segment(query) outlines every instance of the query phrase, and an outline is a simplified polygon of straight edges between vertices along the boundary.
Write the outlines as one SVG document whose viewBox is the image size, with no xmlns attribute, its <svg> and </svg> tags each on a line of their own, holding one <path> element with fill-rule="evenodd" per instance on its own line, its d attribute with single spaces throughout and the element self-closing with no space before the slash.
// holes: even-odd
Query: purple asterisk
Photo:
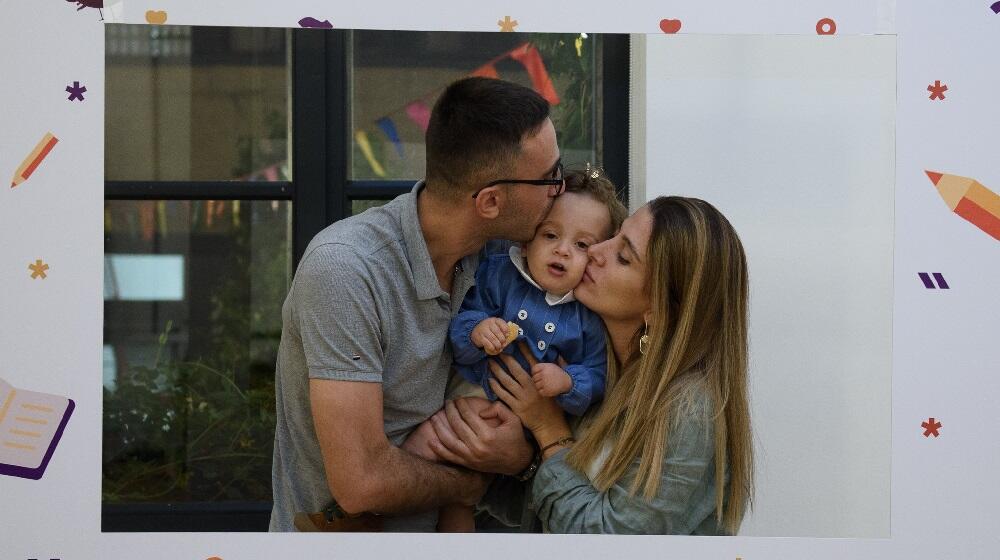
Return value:
<svg viewBox="0 0 1000 560">
<path fill-rule="evenodd" d="M 74 81 L 72 86 L 67 86 L 65 90 L 71 94 L 67 99 L 71 101 L 76 100 L 83 101 L 84 99 L 83 93 L 87 91 L 87 89 L 85 86 L 81 86 L 78 81 Z"/>
</svg>

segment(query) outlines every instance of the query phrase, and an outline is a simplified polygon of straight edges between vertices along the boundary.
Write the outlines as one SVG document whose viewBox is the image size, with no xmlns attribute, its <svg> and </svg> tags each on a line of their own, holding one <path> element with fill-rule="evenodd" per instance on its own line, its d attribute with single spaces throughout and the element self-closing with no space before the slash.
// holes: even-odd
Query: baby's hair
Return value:
<svg viewBox="0 0 1000 560">
<path fill-rule="evenodd" d="M 565 192 L 579 193 L 588 195 L 608 208 L 611 221 L 611 230 L 608 235 L 614 235 L 620 228 L 627 215 L 627 209 L 617 196 L 615 186 L 605 175 L 601 169 L 589 166 L 586 170 L 568 170 L 565 174 L 566 187 Z"/>
</svg>

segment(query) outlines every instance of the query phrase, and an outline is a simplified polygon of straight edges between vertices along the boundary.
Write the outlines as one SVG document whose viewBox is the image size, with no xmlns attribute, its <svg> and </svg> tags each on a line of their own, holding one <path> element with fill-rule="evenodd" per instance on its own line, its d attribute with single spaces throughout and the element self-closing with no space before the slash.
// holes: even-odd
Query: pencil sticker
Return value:
<svg viewBox="0 0 1000 560">
<path fill-rule="evenodd" d="M 36 480 L 42 477 L 75 407 L 74 401 L 63 396 L 17 389 L 0 378 L 0 474 Z"/>
<path fill-rule="evenodd" d="M 59 140 L 51 132 L 47 132 L 43 137 L 29 154 L 22 162 L 15 172 L 10 187 L 12 188 L 16 187 L 28 179 L 49 153 Z"/>
<path fill-rule="evenodd" d="M 974 179 L 931 171 L 925 171 L 949 209 L 996 239 L 1000 241 L 1000 196 L 990 190 Z"/>
</svg>

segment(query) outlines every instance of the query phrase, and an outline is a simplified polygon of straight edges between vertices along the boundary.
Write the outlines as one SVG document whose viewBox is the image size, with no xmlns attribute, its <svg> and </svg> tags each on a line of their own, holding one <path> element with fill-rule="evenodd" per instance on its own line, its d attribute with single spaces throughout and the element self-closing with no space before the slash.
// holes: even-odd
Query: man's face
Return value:
<svg viewBox="0 0 1000 560">
<path fill-rule="evenodd" d="M 549 195 L 555 187 L 521 184 L 509 185 L 510 203 L 504 214 L 505 229 L 503 237 L 517 241 L 527 241 L 533 238 L 536 229 L 548 213 L 556 198 Z M 546 119 L 538 132 L 522 140 L 521 151 L 515 163 L 511 178 L 516 179 L 547 179 L 552 178 L 560 158 L 555 129 L 550 119 Z"/>
</svg>

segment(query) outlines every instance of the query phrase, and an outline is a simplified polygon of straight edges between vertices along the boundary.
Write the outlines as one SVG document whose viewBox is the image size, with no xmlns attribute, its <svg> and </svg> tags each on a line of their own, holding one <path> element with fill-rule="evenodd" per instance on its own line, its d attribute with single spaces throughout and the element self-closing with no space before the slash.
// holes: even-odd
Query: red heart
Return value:
<svg viewBox="0 0 1000 560">
<path fill-rule="evenodd" d="M 681 29 L 682 23 L 680 20 L 662 19 L 659 25 L 661 30 L 665 33 L 671 34 L 676 33 Z"/>
</svg>

